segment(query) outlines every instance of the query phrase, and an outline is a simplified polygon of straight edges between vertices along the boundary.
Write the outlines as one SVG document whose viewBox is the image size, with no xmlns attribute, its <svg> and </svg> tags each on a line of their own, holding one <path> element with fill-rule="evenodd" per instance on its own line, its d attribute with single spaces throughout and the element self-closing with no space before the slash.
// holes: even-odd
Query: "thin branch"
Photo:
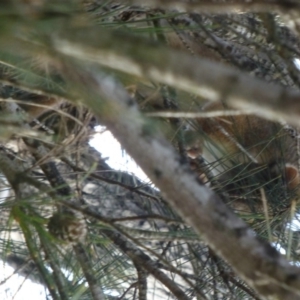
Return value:
<svg viewBox="0 0 300 300">
<path fill-rule="evenodd" d="M 138 284 L 138 282 L 135 282 L 131 284 L 124 292 L 118 299 L 119 300 L 123 300 L 126 295 L 131 289 L 136 287 Z"/>
<path fill-rule="evenodd" d="M 263 1 L 262 0 L 242 1 L 208 1 L 195 1 L 165 0 L 151 0 L 146 2 L 142 0 L 130 0 L 129 2 L 136 4 L 145 5 L 157 8 L 173 9 L 177 9 L 181 11 L 189 11 L 201 13 L 209 13 L 220 14 L 242 12 L 261 12 L 280 11 L 287 12 L 292 11 L 299 9 L 299 5 L 297 2 L 293 1 L 267 0 Z M 127 2 L 129 1 L 121 1 L 123 2 Z"/>
<path fill-rule="evenodd" d="M 292 88 L 287 89 L 281 86 L 270 84 L 240 72 L 233 68 L 206 60 L 191 56 L 187 54 L 170 49 L 164 46 L 122 33 L 108 30 L 102 31 L 98 29 L 68 31 L 53 37 L 53 44 L 57 52 L 86 61 L 95 62 L 107 67 L 137 76 L 167 84 L 212 101 L 223 101 L 229 105 L 247 111 L 251 111 L 257 115 L 276 121 L 281 118 L 285 118 L 290 123 L 299 124 L 300 104 L 300 91 Z M 119 47 L 120 43 L 127 47 Z M 97 38 L 101 34 L 101 39 Z"/>
<path fill-rule="evenodd" d="M 102 230 L 102 232 L 116 244 L 124 253 L 130 257 L 135 264 L 142 267 L 154 277 L 167 287 L 173 294 L 177 299 L 182 300 L 188 300 L 189 298 L 179 287 L 176 283 L 167 276 L 155 266 L 155 262 L 148 256 L 126 239 L 120 234 L 115 231 L 111 230 Z"/>
<path fill-rule="evenodd" d="M 174 219 L 162 216 L 160 215 L 152 214 L 150 215 L 143 215 L 124 217 L 116 218 L 112 218 L 110 222 L 114 223 L 117 222 L 123 222 L 139 220 L 161 220 L 167 223 L 178 224 L 178 223 L 182 225 L 183 221 L 178 219 Z"/>
<path fill-rule="evenodd" d="M 75 250 L 77 259 L 78 259 L 89 286 L 93 299 L 105 299 L 105 297 L 100 286 L 93 273 L 93 267 L 90 262 L 90 259 L 87 254 L 82 244 L 79 243 L 72 248 Z"/>
<path fill-rule="evenodd" d="M 253 112 L 252 111 L 248 111 L 240 110 L 242 111 L 232 110 L 223 110 L 225 111 L 220 110 L 220 111 L 197 112 L 184 112 L 164 111 L 145 113 L 146 116 L 151 117 L 175 118 L 195 119 L 196 118 L 212 118 L 228 116 L 237 116 L 242 115 L 253 114 Z"/>
<path fill-rule="evenodd" d="M 160 260 L 163 261 L 164 265 L 160 264 L 160 268 L 163 268 L 182 277 L 183 280 L 187 282 L 190 286 L 196 290 L 200 297 L 205 298 L 205 297 L 197 286 L 196 286 L 187 278 L 190 276 L 187 276 L 174 267 L 167 261 L 164 259 L 162 259 L 162 256 L 157 254 L 154 250 L 150 249 L 140 242 L 140 239 L 135 239 L 119 226 L 118 226 L 113 223 L 114 219 L 112 218 L 108 218 L 104 217 L 97 212 L 88 208 L 83 208 L 80 206 L 73 203 L 68 202 L 64 201 L 60 201 L 60 204 L 64 205 L 68 207 L 81 212 L 86 215 L 91 217 L 110 227 L 123 236 L 135 243 L 139 247 L 144 249 Z M 155 265 L 157 266 L 157 261 Z"/>
<path fill-rule="evenodd" d="M 140 186 L 130 186 L 121 182 L 108 178 L 99 175 L 94 172 L 89 172 L 83 168 L 79 167 L 66 157 L 61 157 L 60 159 L 74 170 L 74 171 L 81 172 L 84 174 L 88 174 L 88 178 L 93 178 L 99 180 L 122 187 L 130 191 L 155 200 L 159 200 L 158 196 L 154 196 L 147 192 L 140 189 Z"/>
<path fill-rule="evenodd" d="M 142 300 L 146 300 L 147 298 L 147 273 L 139 264 L 135 264 L 135 267 L 137 271 L 138 279 L 138 280 L 139 298 L 137 299 Z"/>
</svg>

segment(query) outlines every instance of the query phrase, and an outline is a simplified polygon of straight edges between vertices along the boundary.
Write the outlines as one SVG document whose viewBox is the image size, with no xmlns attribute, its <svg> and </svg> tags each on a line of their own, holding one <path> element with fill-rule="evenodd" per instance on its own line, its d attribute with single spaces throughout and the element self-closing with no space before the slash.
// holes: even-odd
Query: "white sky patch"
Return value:
<svg viewBox="0 0 300 300">
<path fill-rule="evenodd" d="M 14 273 L 14 269 L 8 265 L 1 263 L 0 282 L 0 299 L 5 300 L 25 300 L 23 299 L 39 300 L 46 299 L 46 293 L 45 289 L 42 285 L 34 283 L 30 280 L 16 274 L 12 275 Z"/>
<path fill-rule="evenodd" d="M 283 255 L 287 254 L 286 253 L 286 250 L 278 243 L 272 243 L 272 244 L 276 249 L 278 251 Z"/>
<path fill-rule="evenodd" d="M 300 69 L 300 59 L 298 58 L 296 58 L 293 60 L 294 64 L 299 71 Z"/>
<path fill-rule="evenodd" d="M 300 229 L 300 215 L 298 212 L 290 224 L 288 224 L 288 229 L 292 230 L 293 231 L 299 231 Z"/>
<path fill-rule="evenodd" d="M 95 128 L 97 132 L 94 136 L 90 141 L 90 145 L 100 152 L 103 158 L 107 158 L 106 161 L 108 165 L 114 169 L 124 171 L 129 173 L 133 173 L 135 175 L 141 180 L 145 182 L 150 182 L 149 178 L 146 175 L 143 171 L 129 155 L 122 148 L 120 144 L 115 138 L 110 131 L 106 130 L 105 127 L 99 126 Z"/>
</svg>

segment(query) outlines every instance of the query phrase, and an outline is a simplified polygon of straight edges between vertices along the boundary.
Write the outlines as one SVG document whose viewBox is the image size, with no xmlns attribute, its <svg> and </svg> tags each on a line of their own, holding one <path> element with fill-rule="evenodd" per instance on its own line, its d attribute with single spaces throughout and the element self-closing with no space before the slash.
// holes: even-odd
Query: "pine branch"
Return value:
<svg viewBox="0 0 300 300">
<path fill-rule="evenodd" d="M 185 220 L 205 239 L 212 249 L 232 265 L 241 277 L 261 295 L 268 297 L 275 294 L 282 298 L 297 299 L 300 294 L 300 270 L 296 267 L 292 266 L 270 245 L 256 238 L 253 232 L 225 206 L 219 198 L 205 186 L 201 186 L 180 162 L 178 157 L 155 129 L 147 127 L 147 123 L 140 115 L 133 101 L 124 90 L 109 77 L 101 75 L 101 73 L 83 68 L 79 69 L 68 65 L 68 77 L 72 72 L 73 76 L 68 78 L 81 87 L 81 92 L 84 98 L 84 102 L 98 115 L 104 120 L 107 126 L 119 140 L 125 148 L 139 164 L 150 178 L 163 193 L 168 201 Z M 104 103 L 98 99 L 107 99 Z"/>
</svg>

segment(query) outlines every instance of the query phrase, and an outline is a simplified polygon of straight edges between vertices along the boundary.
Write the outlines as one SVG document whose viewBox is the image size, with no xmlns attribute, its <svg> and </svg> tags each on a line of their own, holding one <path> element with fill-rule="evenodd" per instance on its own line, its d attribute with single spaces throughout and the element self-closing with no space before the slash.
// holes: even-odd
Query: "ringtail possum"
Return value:
<svg viewBox="0 0 300 300">
<path fill-rule="evenodd" d="M 298 160 L 298 156 L 297 137 L 294 136 L 281 124 L 266 120 L 253 115 L 239 114 L 241 115 L 224 116 L 209 118 L 198 118 L 193 133 L 197 132 L 197 138 L 193 143 L 188 146 L 187 152 L 190 158 L 194 159 L 198 156 L 202 156 L 214 175 L 221 185 L 225 186 L 225 190 L 232 194 L 234 189 L 237 195 L 242 187 L 245 190 L 242 192 L 246 195 L 249 190 L 262 187 L 270 191 L 277 185 L 277 191 L 289 193 L 293 191 L 297 191 L 300 183 Z M 220 111 L 228 109 L 221 103 L 208 103 L 203 109 L 204 112 L 211 111 Z"/>
<path fill-rule="evenodd" d="M 37 119 L 52 108 L 57 108 L 61 103 L 57 98 L 53 97 L 49 97 L 42 95 L 31 94 L 29 97 L 24 95 L 18 99 L 19 98 L 15 98 L 23 101 L 18 103 L 21 108 L 28 114 L 29 120 Z"/>
<path fill-rule="evenodd" d="M 21 107 L 27 114 L 28 121 L 32 121 L 34 119 L 38 118 L 48 111 L 52 108 L 58 108 L 62 101 L 57 97 L 34 93 L 18 89 L 18 88 L 8 85 L 0 85 L 0 97 L 3 99 L 8 99 L 0 102 L 5 103 L 13 103 L 15 102 L 17 106 Z"/>
</svg>

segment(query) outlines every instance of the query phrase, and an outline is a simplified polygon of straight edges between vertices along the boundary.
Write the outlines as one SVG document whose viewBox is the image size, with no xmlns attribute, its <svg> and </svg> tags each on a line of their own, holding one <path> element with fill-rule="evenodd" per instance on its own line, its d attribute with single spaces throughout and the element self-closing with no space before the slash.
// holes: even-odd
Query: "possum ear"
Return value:
<svg viewBox="0 0 300 300">
<path fill-rule="evenodd" d="M 288 189 L 291 190 L 295 189 L 300 183 L 300 178 L 298 169 L 293 165 L 289 164 L 286 164 L 285 167 L 285 177 Z"/>
</svg>

